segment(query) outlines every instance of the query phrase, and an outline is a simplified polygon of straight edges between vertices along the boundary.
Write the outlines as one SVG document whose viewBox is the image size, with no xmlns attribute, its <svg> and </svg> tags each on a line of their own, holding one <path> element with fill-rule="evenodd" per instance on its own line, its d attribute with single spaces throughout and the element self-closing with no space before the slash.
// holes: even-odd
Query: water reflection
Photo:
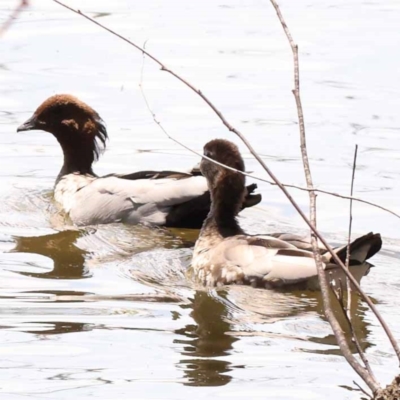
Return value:
<svg viewBox="0 0 400 400">
<path fill-rule="evenodd" d="M 369 324 L 366 320 L 366 313 L 369 309 L 364 304 L 361 298 L 357 294 L 353 293 L 352 295 L 351 314 L 351 320 L 361 347 L 364 351 L 373 345 L 372 342 L 368 342 L 368 337 L 371 331 L 369 328 Z M 331 304 L 335 315 L 350 346 L 352 353 L 357 353 L 356 347 L 351 339 L 351 335 L 348 323 L 343 313 L 340 305 L 335 297 L 331 294 Z M 318 337 L 310 336 L 308 340 L 314 342 L 332 346 L 332 348 L 325 350 L 313 350 L 314 353 L 337 355 L 342 356 L 335 337 L 332 333 L 331 333 L 323 337 Z M 323 309 L 322 295 L 319 291 L 314 293 L 310 293 L 316 300 L 316 308 L 315 310 L 323 320 L 326 320 Z"/>
<path fill-rule="evenodd" d="M 81 230 L 67 230 L 48 235 L 33 237 L 14 237 L 16 244 L 15 248 L 10 252 L 27 253 L 36 253 L 52 259 L 54 263 L 53 271 L 42 273 L 18 271 L 20 274 L 33 277 L 37 277 L 49 279 L 77 279 L 86 278 L 90 276 L 89 270 L 85 266 L 85 257 L 87 253 L 76 245 L 77 239 L 83 236 L 85 232 Z"/>
<path fill-rule="evenodd" d="M 183 356 L 178 366 L 184 370 L 185 386 L 222 386 L 230 382 L 232 378 L 228 373 L 234 369 L 243 367 L 229 363 L 224 356 L 230 356 L 234 344 L 242 336 L 256 336 L 261 334 L 281 341 L 285 339 L 325 345 L 329 348 L 302 346 L 296 343 L 295 347 L 298 351 L 342 356 L 329 326 L 318 320 L 307 318 L 298 319 L 293 317 L 302 315 L 311 317 L 315 315 L 325 321 L 321 292 L 296 292 L 286 293 L 241 287 L 230 287 L 225 290 L 213 291 L 196 291 L 190 304 L 180 307 L 192 309 L 190 315 L 195 322 L 175 331 L 181 337 L 173 342 L 182 346 L 181 352 Z M 372 345 L 368 340 L 370 330 L 365 318 L 367 309 L 359 297 L 353 294 L 352 301 L 352 320 L 361 346 L 364 351 Z M 332 305 L 337 318 L 345 333 L 353 353 L 356 353 L 356 349 L 349 336 L 347 322 L 336 299 L 332 297 Z M 280 320 L 285 322 L 285 332 L 277 333 L 274 329 L 275 322 Z"/>
<path fill-rule="evenodd" d="M 245 288 L 231 288 L 230 297 L 234 299 L 235 305 L 242 311 L 235 319 L 239 324 L 244 317 L 250 329 L 252 323 L 255 330 L 266 323 L 270 324 L 281 320 L 286 322 L 286 326 L 292 333 L 287 336 L 296 339 L 304 339 L 309 342 L 327 345 L 329 349 L 310 351 L 319 353 L 341 355 L 335 338 L 330 328 L 325 324 L 321 324 L 321 320 L 326 321 L 324 314 L 322 296 L 320 291 L 297 291 L 285 292 L 265 290 L 250 291 Z M 353 325 L 362 349 L 365 350 L 372 345 L 367 339 L 370 332 L 369 324 L 366 320 L 366 313 L 368 309 L 359 296 L 353 293 L 352 298 L 351 316 Z M 349 343 L 352 352 L 356 353 L 356 347 L 351 341 L 348 323 L 336 298 L 332 293 L 330 298 L 333 311 Z M 319 319 L 314 319 L 311 323 L 309 318 L 289 319 L 301 315 L 305 317 L 318 315 Z"/>
<path fill-rule="evenodd" d="M 182 308 L 192 308 L 191 316 L 197 324 L 188 324 L 183 328 L 176 331 L 177 334 L 185 336 L 187 338 L 174 340 L 174 343 L 183 345 L 182 355 L 191 357 L 182 359 L 179 363 L 184 369 L 184 375 L 187 381 L 184 385 L 193 386 L 220 386 L 225 385 L 230 382 L 232 378 L 226 373 L 232 370 L 231 363 L 224 360 L 220 360 L 215 358 L 221 356 L 228 355 L 234 342 L 239 340 L 232 335 L 226 334 L 231 330 L 231 326 L 227 321 L 227 316 L 228 312 L 226 306 L 220 301 L 208 292 L 202 291 L 196 291 L 194 297 L 189 305 L 182 305 Z M 227 294 L 224 290 L 217 293 L 223 298 Z"/>
<path fill-rule="evenodd" d="M 70 333 L 90 331 L 97 327 L 93 324 L 67 321 L 52 321 L 51 323 L 42 321 L 44 322 L 35 322 L 34 327 L 32 323 L 27 323 L 30 327 L 30 328 L 22 326 L 19 330 L 27 333 L 38 334 L 42 336 L 55 335 Z"/>
</svg>

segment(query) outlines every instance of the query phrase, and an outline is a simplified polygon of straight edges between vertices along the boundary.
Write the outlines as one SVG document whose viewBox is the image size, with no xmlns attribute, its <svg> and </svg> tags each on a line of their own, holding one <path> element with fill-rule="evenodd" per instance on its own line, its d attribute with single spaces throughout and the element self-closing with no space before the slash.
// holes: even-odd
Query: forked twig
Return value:
<svg viewBox="0 0 400 400">
<path fill-rule="evenodd" d="M 12 24 L 18 17 L 24 8 L 29 6 L 29 0 L 20 0 L 19 2 L 8 18 L 6 19 L 0 27 L 0 37 L 9 29 Z"/>
<path fill-rule="evenodd" d="M 128 43 L 143 53 L 159 65 L 163 71 L 166 71 L 183 83 L 202 98 L 216 114 L 225 126 L 239 137 L 274 182 L 283 192 L 293 206 L 313 232 L 319 239 L 331 255 L 336 264 L 340 267 L 349 278 L 354 287 L 359 291 L 362 297 L 367 303 L 377 318 L 384 329 L 400 361 L 400 350 L 389 328 L 372 302 L 366 294 L 361 289 L 358 283 L 352 275 L 347 270 L 344 264 L 335 253 L 332 248 L 320 234 L 309 220 L 300 207 L 294 200 L 290 194 L 265 163 L 242 133 L 235 128 L 230 124 L 216 107 L 202 92 L 176 73 L 168 68 L 156 58 L 138 45 L 86 15 L 79 10 L 72 8 L 58 0 L 53 0 L 54 2 L 71 11 L 81 16 Z"/>
<path fill-rule="evenodd" d="M 313 184 L 307 151 L 304 118 L 300 94 L 299 59 L 298 54 L 298 47 L 295 43 L 281 13 L 278 5 L 274 0 L 270 0 L 277 14 L 291 47 L 293 55 L 294 71 L 294 88 L 293 92 L 295 99 L 297 108 L 300 136 L 300 144 L 305 175 L 307 186 L 310 190 L 309 194 L 310 202 L 310 222 L 314 228 L 311 232 L 311 242 L 317 269 L 322 296 L 325 316 L 330 324 L 341 351 L 347 361 L 375 394 L 380 389 L 380 385 L 369 371 L 359 363 L 352 353 L 339 323 L 333 311 L 330 300 L 329 287 L 317 242 L 316 219 L 316 195 L 313 189 Z M 345 272 L 349 273 L 348 268 L 344 267 Z M 339 303 L 343 300 L 338 297 Z M 359 345 L 357 338 L 355 342 Z"/>
</svg>

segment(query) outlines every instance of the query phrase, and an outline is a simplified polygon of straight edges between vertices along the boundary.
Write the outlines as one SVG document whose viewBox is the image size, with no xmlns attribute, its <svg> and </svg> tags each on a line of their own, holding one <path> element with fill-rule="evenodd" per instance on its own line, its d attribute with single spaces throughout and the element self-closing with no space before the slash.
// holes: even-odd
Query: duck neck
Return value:
<svg viewBox="0 0 400 400">
<path fill-rule="evenodd" d="M 64 176 L 68 174 L 75 173 L 86 175 L 95 175 L 92 169 L 92 165 L 95 157 L 95 142 L 89 138 L 80 138 L 80 140 L 76 140 L 76 136 L 66 133 L 56 137 L 62 148 L 64 157 L 63 165 L 57 179 L 56 183 Z M 74 136 L 73 140 L 69 139 Z"/>
<path fill-rule="evenodd" d="M 237 221 L 236 217 L 240 210 L 245 195 L 244 176 L 237 173 L 225 172 L 223 176 L 219 179 L 218 179 L 210 190 L 211 196 L 211 206 L 209 214 L 203 225 L 202 233 L 210 232 L 212 231 L 214 235 L 224 238 L 244 233 Z"/>
</svg>

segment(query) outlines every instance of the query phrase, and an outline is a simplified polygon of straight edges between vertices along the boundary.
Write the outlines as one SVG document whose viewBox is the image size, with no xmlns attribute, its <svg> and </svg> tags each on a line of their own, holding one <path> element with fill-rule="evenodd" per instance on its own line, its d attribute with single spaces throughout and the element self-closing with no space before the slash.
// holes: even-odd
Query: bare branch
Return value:
<svg viewBox="0 0 400 400">
<path fill-rule="evenodd" d="M 352 213 L 352 206 L 353 202 L 351 199 L 350 201 L 349 219 L 348 240 L 347 248 L 346 261 L 346 268 L 349 269 L 350 253 L 351 234 L 352 226 L 352 222 L 353 218 Z M 355 148 L 353 164 L 352 172 L 351 187 L 350 193 L 351 197 L 353 196 L 354 184 L 355 173 L 357 157 L 358 147 L 357 143 L 355 147 Z M 351 295 L 351 289 L 350 282 L 346 278 L 348 291 Z"/>
<path fill-rule="evenodd" d="M 311 232 L 311 242 L 318 273 L 319 281 L 323 300 L 324 312 L 330 324 L 342 353 L 350 365 L 359 375 L 375 394 L 380 388 L 379 384 L 366 368 L 361 365 L 353 355 L 348 344 L 338 321 L 331 307 L 330 300 L 329 287 L 317 242 L 317 235 L 316 228 L 317 224 L 316 215 L 316 195 L 313 189 L 313 185 L 310 167 L 308 158 L 303 111 L 300 94 L 299 62 L 298 53 L 298 46 L 294 42 L 287 25 L 275 0 L 271 0 L 291 47 L 293 53 L 294 71 L 294 88 L 293 92 L 295 99 L 297 108 L 300 136 L 300 144 L 305 175 L 310 199 L 310 221 L 313 228 Z M 338 298 L 340 303 L 341 299 Z"/>
<path fill-rule="evenodd" d="M 373 398 L 370 393 L 366 392 L 357 382 L 353 381 L 353 382 L 363 394 L 365 394 L 368 398 L 373 399 Z"/>
<path fill-rule="evenodd" d="M 363 362 L 366 369 L 373 379 L 376 380 L 376 379 L 370 366 L 368 359 L 367 359 L 358 339 L 350 315 L 346 312 L 346 308 L 343 301 L 342 283 L 340 280 L 340 290 L 336 290 L 331 284 L 330 286 L 341 308 L 345 318 L 350 328 L 351 334 L 352 339 L 360 356 L 360 357 Z"/>
<path fill-rule="evenodd" d="M 6 31 L 10 28 L 12 24 L 18 17 L 24 8 L 29 6 L 29 0 L 20 0 L 19 2 L 8 18 L 3 23 L 0 27 L 0 37 L 5 34 Z"/>
<path fill-rule="evenodd" d="M 313 188 L 312 191 L 329 195 L 340 198 L 345 199 L 351 200 L 363 203 L 380 209 L 389 213 L 398 218 L 400 218 L 400 214 L 397 213 L 393 211 L 378 204 L 359 198 L 351 196 L 342 195 L 337 193 L 324 190 L 323 189 Z M 289 184 L 283 184 L 283 186 L 293 188 L 304 191 L 311 191 L 311 189 Z M 275 183 L 268 181 L 264 180 L 264 182 L 266 182 L 272 185 L 276 185 Z M 258 178 L 254 176 L 250 176 L 254 179 L 258 179 Z"/>
<path fill-rule="evenodd" d="M 365 354 L 362 349 L 355 331 L 351 316 L 352 300 L 352 289 L 351 284 L 348 278 L 346 278 L 347 294 L 347 301 L 346 308 L 344 307 L 343 300 L 341 303 L 342 309 L 351 331 L 352 339 L 354 342 L 361 359 L 363 362 L 365 367 L 370 375 L 375 379 L 376 379 L 371 368 L 368 360 Z M 350 200 L 349 219 L 348 242 L 347 246 L 346 263 L 346 268 L 349 269 L 350 259 L 350 248 L 351 238 L 352 222 L 353 218 L 352 213 L 352 200 Z M 355 174 L 357 158 L 358 149 L 358 145 L 356 144 L 355 148 L 352 171 L 351 186 L 350 194 L 353 195 Z"/>
<path fill-rule="evenodd" d="M 332 256 L 333 260 L 344 272 L 349 278 L 354 287 L 358 290 L 362 297 L 367 303 L 377 318 L 384 329 L 400 361 L 400 350 L 389 328 L 377 309 L 370 299 L 361 289 L 358 283 L 352 275 L 347 270 L 344 264 L 335 253 L 332 248 L 320 234 L 309 220 L 300 207 L 294 200 L 290 194 L 269 168 L 258 154 L 244 135 L 230 124 L 216 107 L 203 93 L 173 71 L 169 69 L 156 58 L 145 50 L 131 41 L 81 12 L 70 7 L 58 0 L 52 0 L 56 3 L 88 20 L 128 43 L 139 50 L 158 64 L 162 70 L 168 72 L 191 89 L 203 99 L 216 114 L 224 125 L 232 132 L 238 136 L 274 182 L 281 190 L 315 235 L 321 242 Z"/>
<path fill-rule="evenodd" d="M 352 214 L 352 207 L 353 203 L 350 199 L 349 219 L 348 240 L 346 258 L 346 267 L 349 271 L 350 253 L 351 234 L 353 217 Z M 351 322 L 351 308 L 352 288 L 350 282 L 348 278 L 346 278 L 347 292 L 347 316 Z M 353 164 L 352 172 L 351 185 L 350 195 L 352 196 L 353 194 L 356 165 L 357 159 L 358 145 L 356 144 L 355 148 Z"/>
</svg>

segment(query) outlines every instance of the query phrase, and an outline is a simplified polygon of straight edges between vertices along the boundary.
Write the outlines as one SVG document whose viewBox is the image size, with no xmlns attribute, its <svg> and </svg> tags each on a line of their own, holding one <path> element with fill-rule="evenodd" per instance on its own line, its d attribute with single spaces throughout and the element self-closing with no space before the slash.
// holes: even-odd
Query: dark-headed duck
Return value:
<svg viewBox="0 0 400 400">
<path fill-rule="evenodd" d="M 241 174 L 224 168 L 203 157 L 200 168 L 207 180 L 211 196 L 211 206 L 209 214 L 204 222 L 194 249 L 191 267 L 196 279 L 206 286 L 217 286 L 231 284 L 247 284 L 257 287 L 277 287 L 294 285 L 312 289 L 319 289 L 316 266 L 310 243 L 295 235 L 285 234 L 247 236 L 237 222 L 236 217 L 245 196 L 245 177 Z M 380 250 L 382 243 L 380 235 L 370 233 L 353 241 L 351 245 L 350 270 L 358 281 L 368 272 L 371 265 L 365 261 Z M 205 144 L 204 155 L 212 159 L 244 172 L 244 163 L 237 146 L 228 141 L 217 139 Z M 344 274 L 326 250 L 321 248 L 323 262 L 330 279 L 344 279 Z M 334 250 L 342 261 L 346 259 L 346 246 Z"/>
<path fill-rule="evenodd" d="M 93 171 L 92 166 L 104 149 L 108 138 L 105 125 L 97 112 L 74 96 L 62 94 L 53 96 L 44 101 L 29 119 L 17 129 L 17 131 L 42 130 L 53 134 L 60 144 L 64 155 L 64 162 L 55 184 L 54 197 L 76 225 L 86 225 L 119 222 L 134 224 L 138 223 L 191 228 L 200 228 L 210 208 L 210 195 L 208 191 L 206 179 L 202 175 L 197 176 L 173 171 L 143 171 L 125 175 L 113 174 L 98 178 Z M 249 185 L 247 195 L 242 204 L 243 209 L 259 203 L 261 199 L 260 194 L 252 194 L 257 185 Z"/>
</svg>

